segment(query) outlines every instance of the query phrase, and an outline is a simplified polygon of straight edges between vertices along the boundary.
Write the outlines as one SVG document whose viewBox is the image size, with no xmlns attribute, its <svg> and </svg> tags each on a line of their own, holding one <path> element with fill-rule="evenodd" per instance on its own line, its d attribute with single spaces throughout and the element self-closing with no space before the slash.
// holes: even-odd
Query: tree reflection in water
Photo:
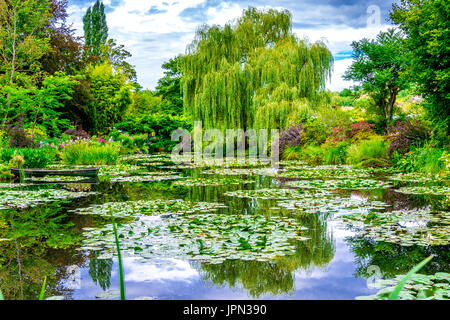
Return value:
<svg viewBox="0 0 450 320">
<path fill-rule="evenodd" d="M 241 286 L 254 298 L 259 298 L 264 295 L 270 295 L 293 294 L 294 290 L 294 271 L 302 269 L 310 272 L 315 268 L 323 268 L 327 266 L 333 258 L 335 253 L 335 245 L 332 235 L 327 229 L 326 216 L 320 215 L 306 215 L 298 217 L 298 221 L 308 228 L 308 235 L 311 239 L 307 241 L 295 241 L 295 254 L 278 258 L 270 262 L 256 261 L 228 260 L 221 264 L 207 264 L 197 265 L 197 268 L 200 272 L 204 280 L 220 286 L 227 285 L 231 287 Z"/>
<path fill-rule="evenodd" d="M 75 232 L 74 227 L 58 203 L 44 208 L 40 207 L 27 210 L 16 210 L 0 211 L 1 221 L 9 227 L 0 229 L 0 238 L 9 239 L 9 241 L 0 241 L 0 286 L 6 300 L 38 300 L 44 277 L 48 277 L 46 293 L 46 297 L 52 295 L 71 294 L 61 287 L 62 281 L 70 276 L 66 271 L 66 265 L 83 265 L 83 256 L 74 249 L 74 245 L 81 239 Z"/>
</svg>

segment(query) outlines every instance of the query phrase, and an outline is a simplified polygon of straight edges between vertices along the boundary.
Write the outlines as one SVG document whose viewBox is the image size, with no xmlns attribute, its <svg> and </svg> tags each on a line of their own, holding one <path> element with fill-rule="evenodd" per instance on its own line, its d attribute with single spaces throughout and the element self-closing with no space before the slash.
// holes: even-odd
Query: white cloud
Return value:
<svg viewBox="0 0 450 320">
<path fill-rule="evenodd" d="M 116 39 L 118 43 L 124 44 L 133 56 L 129 61 L 136 66 L 139 82 L 146 88 L 153 89 L 163 74 L 161 67 L 162 63 L 175 56 L 184 53 L 188 44 L 193 40 L 197 27 L 203 23 L 224 25 L 228 21 L 238 18 L 247 4 L 242 3 L 222 2 L 211 6 L 207 0 L 121 0 L 119 4 L 114 6 L 112 0 L 103 1 L 108 7 L 107 19 L 110 37 Z M 323 24 L 316 27 L 308 25 L 303 29 L 297 28 L 293 30 L 300 38 L 307 38 L 312 42 L 325 39 L 328 46 L 334 55 L 342 51 L 349 51 L 351 42 L 366 37 L 372 38 L 382 29 L 387 29 L 386 25 L 376 28 L 358 28 L 342 25 L 335 25 L 325 26 Z M 350 6 L 341 6 L 337 9 L 331 5 L 321 5 L 316 6 L 308 5 L 297 10 L 292 8 L 294 25 L 299 25 L 301 21 L 323 21 L 325 17 L 333 17 L 333 21 L 344 20 L 351 10 Z M 352 84 L 340 78 L 351 61 L 347 59 L 336 61 L 335 70 L 331 82 L 326 86 L 331 90 L 340 90 Z M 92 1 L 88 1 L 77 5 L 73 4 L 69 6 L 68 12 L 78 35 L 83 35 L 82 17 Z M 273 5 L 267 0 L 267 4 L 256 6 L 260 8 L 268 8 L 283 9 L 277 5 Z M 363 11 L 359 20 L 364 20 L 367 12 Z"/>
</svg>

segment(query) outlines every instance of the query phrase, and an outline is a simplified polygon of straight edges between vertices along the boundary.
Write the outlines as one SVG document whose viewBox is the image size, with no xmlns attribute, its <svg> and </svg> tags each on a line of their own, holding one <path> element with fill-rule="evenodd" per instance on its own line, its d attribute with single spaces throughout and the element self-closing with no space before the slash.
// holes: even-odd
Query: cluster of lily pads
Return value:
<svg viewBox="0 0 450 320">
<path fill-rule="evenodd" d="M 446 196 L 450 195 L 450 187 L 441 185 L 442 186 L 412 186 L 404 187 L 399 189 L 398 192 L 406 194 L 421 194 L 438 195 L 442 195 Z"/>
<path fill-rule="evenodd" d="M 376 241 L 381 241 L 395 243 L 403 246 L 422 245 L 420 246 L 441 245 L 448 245 L 450 242 L 450 212 L 434 212 L 427 209 L 418 209 L 416 210 L 381 212 L 376 212 L 372 211 L 367 214 L 355 214 L 342 216 L 338 218 L 345 222 L 348 227 L 358 232 L 363 236 L 372 238 Z"/>
<path fill-rule="evenodd" d="M 288 186 L 301 188 L 308 189 L 353 189 L 351 190 L 360 189 L 383 189 L 388 188 L 392 185 L 383 181 L 372 180 L 364 179 L 342 179 L 338 180 L 309 180 L 291 181 L 287 183 Z"/>
<path fill-rule="evenodd" d="M 13 209 L 24 209 L 33 206 L 39 205 L 44 203 L 79 198 L 86 197 L 95 193 L 90 192 L 72 192 L 65 190 L 47 189 L 42 190 L 16 190 L 0 191 L 0 210 Z"/>
<path fill-rule="evenodd" d="M 149 259 L 162 258 L 177 258 L 202 261 L 213 264 L 219 264 L 226 260 L 249 260 L 268 261 L 275 258 L 295 253 L 294 242 L 308 240 L 302 233 L 307 229 L 298 224 L 295 220 L 283 217 L 271 217 L 201 213 L 195 214 L 142 217 L 138 220 L 130 224 L 118 226 L 118 234 L 122 255 Z M 98 258 L 111 258 L 116 251 L 112 226 L 108 225 L 100 229 L 86 228 L 84 245 L 81 250 L 101 251 Z"/>
<path fill-rule="evenodd" d="M 286 200 L 277 202 L 277 205 L 285 209 L 299 211 L 307 213 L 336 213 L 341 212 L 342 214 L 357 213 L 365 213 L 374 210 L 383 210 L 389 205 L 381 201 L 371 200 L 353 197 L 348 198 L 319 196 L 316 194 L 305 193 L 302 198 L 291 200 Z"/>
<path fill-rule="evenodd" d="M 42 177 L 33 177 L 27 178 L 27 181 L 36 182 L 77 182 L 89 179 L 89 178 L 84 177 L 68 176 L 46 176 Z"/>
<path fill-rule="evenodd" d="M 368 178 L 372 174 L 366 170 L 360 169 L 352 169 L 348 167 L 319 167 L 313 168 L 307 167 L 305 168 L 292 168 L 280 173 L 278 177 L 291 178 L 314 179 L 332 178 L 343 179 Z"/>
<path fill-rule="evenodd" d="M 133 217 L 137 215 L 170 215 L 191 214 L 197 212 L 205 212 L 214 211 L 220 208 L 224 208 L 225 206 L 219 203 L 193 202 L 181 200 L 150 200 L 144 201 L 113 202 L 100 205 L 92 206 L 85 208 L 80 208 L 74 211 L 78 214 L 100 215 L 109 216 L 112 214 L 117 217 Z"/>
<path fill-rule="evenodd" d="M 400 173 L 390 176 L 389 179 L 394 181 L 415 182 L 422 182 L 439 181 L 444 179 L 438 175 L 428 175 L 418 172 L 413 172 L 411 173 Z"/>
<path fill-rule="evenodd" d="M 305 197 L 305 193 L 301 190 L 295 189 L 258 189 L 256 190 L 242 190 L 226 192 L 224 195 L 230 197 L 240 198 L 263 199 L 274 199 L 278 200 L 283 199 L 297 199 Z M 324 190 L 322 190 L 317 192 L 318 197 L 328 195 L 331 194 Z"/>
<path fill-rule="evenodd" d="M 173 173 L 174 172 L 151 172 L 151 174 L 149 175 L 126 176 L 121 176 L 110 178 L 110 182 L 143 182 L 164 181 L 182 179 L 183 179 L 187 178 Z"/>
<path fill-rule="evenodd" d="M 175 185 L 180 185 L 192 187 L 193 186 L 210 186 L 229 185 L 233 185 L 253 183 L 254 181 L 252 180 L 236 178 L 219 177 L 217 178 L 193 178 L 177 181 L 174 182 Z"/>
<path fill-rule="evenodd" d="M 403 288 L 399 295 L 399 299 L 404 300 L 450 300 L 450 274 L 448 273 L 440 272 L 433 275 L 414 274 L 408 281 L 408 282 Z M 406 275 L 399 275 L 392 279 L 379 279 L 372 285 L 376 288 L 381 289 L 374 295 L 357 297 L 358 300 L 388 300 L 388 298 L 398 284 Z"/>
<path fill-rule="evenodd" d="M 203 174 L 212 175 L 242 175 L 253 176 L 257 175 L 268 176 L 275 176 L 279 174 L 280 170 L 276 168 L 269 167 L 267 168 L 228 168 L 212 169 L 204 171 L 203 170 Z"/>
</svg>

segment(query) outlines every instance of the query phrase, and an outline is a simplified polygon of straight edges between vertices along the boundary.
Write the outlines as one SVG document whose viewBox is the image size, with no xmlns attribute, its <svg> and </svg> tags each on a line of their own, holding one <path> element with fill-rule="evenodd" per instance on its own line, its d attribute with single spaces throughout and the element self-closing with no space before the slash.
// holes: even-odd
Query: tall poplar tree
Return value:
<svg viewBox="0 0 450 320">
<path fill-rule="evenodd" d="M 101 45 L 105 44 L 108 37 L 108 28 L 106 20 L 106 16 L 104 12 L 104 3 L 97 0 L 93 7 L 89 7 L 83 19 L 85 40 L 85 45 L 89 47 L 92 54 L 99 56 L 101 55 Z"/>
<path fill-rule="evenodd" d="M 194 121 L 201 120 L 205 128 L 241 128 L 245 130 L 249 128 L 285 128 L 302 105 L 316 100 L 320 91 L 325 89 L 325 82 L 330 76 L 333 63 L 332 54 L 322 42 L 312 44 L 296 38 L 291 29 L 291 15 L 289 11 L 261 10 L 249 7 L 234 24 L 228 23 L 224 27 L 214 26 L 204 26 L 198 29 L 195 39 L 188 48 L 182 64 L 182 77 L 181 81 L 185 110 Z"/>
</svg>

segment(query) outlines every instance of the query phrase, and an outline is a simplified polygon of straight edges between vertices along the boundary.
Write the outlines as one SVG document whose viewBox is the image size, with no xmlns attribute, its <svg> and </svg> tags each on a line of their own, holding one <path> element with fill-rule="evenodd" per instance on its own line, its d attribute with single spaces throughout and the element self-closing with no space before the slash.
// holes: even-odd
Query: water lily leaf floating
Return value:
<svg viewBox="0 0 450 320">
<path fill-rule="evenodd" d="M 331 178 L 344 179 L 367 178 L 371 176 L 371 172 L 369 170 L 361 169 L 353 169 L 348 166 L 321 166 L 317 167 L 293 168 L 287 170 L 279 174 L 280 177 L 289 178 L 316 179 Z"/>
<path fill-rule="evenodd" d="M 125 176 L 112 178 L 111 177 L 110 182 L 130 182 L 128 183 L 145 182 L 166 181 L 173 180 L 184 179 L 188 178 L 179 175 L 163 174 L 154 174 L 156 175 L 136 176 Z"/>
<path fill-rule="evenodd" d="M 411 186 L 409 187 L 404 187 L 397 190 L 398 192 L 406 194 L 419 194 L 417 195 L 423 194 L 428 195 L 449 196 L 450 194 L 450 187 L 448 186 Z"/>
<path fill-rule="evenodd" d="M 448 273 L 440 272 L 433 275 L 416 274 L 412 276 L 404 287 L 400 294 L 399 299 L 404 300 L 446 300 L 450 299 L 450 274 Z M 389 295 L 395 288 L 399 282 L 403 279 L 405 275 L 398 275 L 393 279 L 379 279 L 374 283 L 374 287 L 381 289 L 374 295 L 368 296 L 362 296 L 355 298 L 358 300 L 388 300 Z"/>
<path fill-rule="evenodd" d="M 200 213 L 202 214 L 195 214 L 169 215 L 156 217 L 142 217 L 130 224 L 119 225 L 118 234 L 122 255 L 147 259 L 175 258 L 180 259 L 198 260 L 209 263 L 221 263 L 226 260 L 248 260 L 269 261 L 275 258 L 295 253 L 295 241 L 302 241 L 309 240 L 303 234 L 306 229 L 293 219 L 282 217 L 272 217 L 233 215 Z M 92 247 L 102 247 L 104 251 L 116 254 L 112 226 L 108 225 L 100 229 L 85 232 L 84 249 L 88 250 Z"/>
<path fill-rule="evenodd" d="M 304 193 L 302 197 L 292 200 L 277 201 L 277 205 L 286 209 L 300 211 L 307 213 L 336 213 L 340 212 L 343 214 L 365 213 L 374 210 L 383 210 L 389 205 L 380 201 L 363 199 L 355 197 L 346 198 L 337 196 L 331 197 L 326 195 L 320 196 L 322 194 Z"/>
<path fill-rule="evenodd" d="M 65 190 L 44 189 L 46 190 L 29 191 L 31 190 L 18 190 L 0 191 L 0 210 L 13 209 L 24 209 L 33 206 L 39 205 L 45 203 L 86 197 L 95 194 L 94 192 L 72 192 Z"/>
<path fill-rule="evenodd" d="M 221 168 L 219 169 L 212 169 L 204 171 L 203 170 L 203 174 L 212 175 L 241 175 L 254 176 L 258 175 L 265 176 L 276 176 L 279 174 L 280 170 L 281 169 L 271 168 Z"/>
<path fill-rule="evenodd" d="M 392 186 L 388 183 L 383 181 L 360 179 L 342 179 L 338 180 L 309 180 L 291 181 L 287 183 L 287 186 L 308 189 L 347 189 L 351 190 L 364 189 L 364 190 L 371 189 L 386 189 Z"/>
<path fill-rule="evenodd" d="M 137 215 L 171 215 L 188 214 L 198 212 L 206 212 L 215 211 L 221 208 L 225 208 L 226 206 L 220 203 L 192 202 L 181 200 L 149 200 L 147 201 L 131 201 L 119 203 L 106 203 L 102 205 L 76 209 L 74 212 L 82 215 L 101 215 L 109 217 L 111 213 L 116 217 L 126 218 L 127 217 L 133 217 Z"/>
<path fill-rule="evenodd" d="M 173 183 L 176 185 L 181 185 L 190 187 L 197 186 L 211 186 L 228 185 L 232 185 L 245 184 L 254 183 L 254 181 L 252 180 L 237 178 L 231 178 L 220 177 L 216 178 L 192 178 L 184 180 L 176 181 Z"/>
<path fill-rule="evenodd" d="M 293 189 L 260 189 L 256 190 L 241 190 L 228 192 L 223 195 L 230 197 L 240 198 L 263 199 L 300 199 L 313 196 L 321 197 L 332 194 L 324 190 L 322 190 L 308 194 L 307 194 L 301 190 Z"/>
<path fill-rule="evenodd" d="M 347 224 L 348 227 L 366 237 L 372 238 L 376 241 L 382 241 L 394 243 L 404 246 L 421 245 L 421 246 L 440 245 L 448 245 L 450 242 L 450 212 L 434 212 L 427 209 L 418 209 L 416 210 L 384 212 L 371 212 L 367 214 L 357 214 L 341 216 L 337 218 Z"/>
</svg>

